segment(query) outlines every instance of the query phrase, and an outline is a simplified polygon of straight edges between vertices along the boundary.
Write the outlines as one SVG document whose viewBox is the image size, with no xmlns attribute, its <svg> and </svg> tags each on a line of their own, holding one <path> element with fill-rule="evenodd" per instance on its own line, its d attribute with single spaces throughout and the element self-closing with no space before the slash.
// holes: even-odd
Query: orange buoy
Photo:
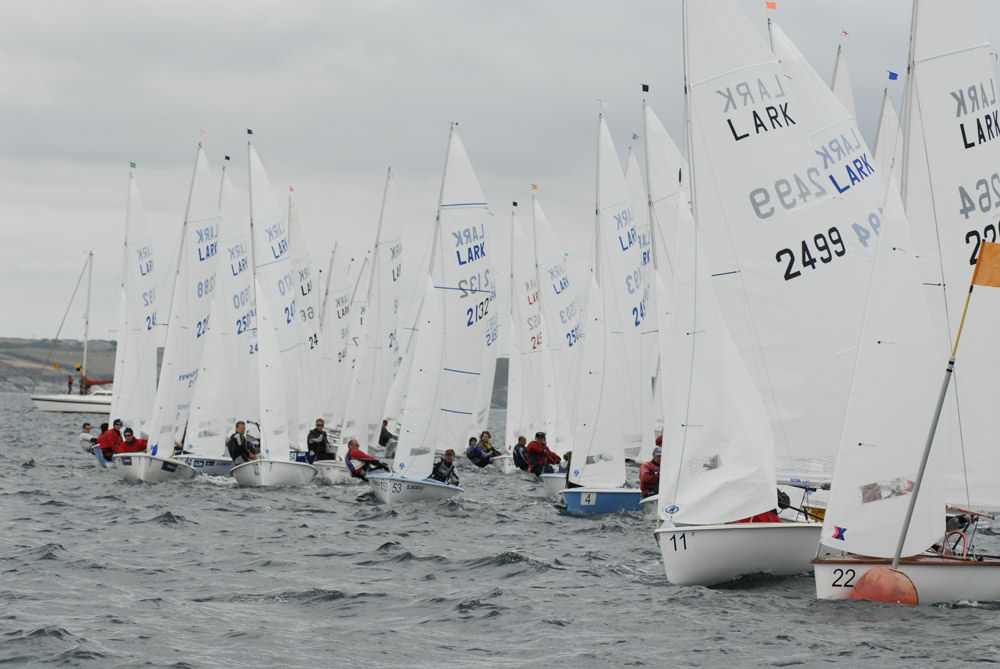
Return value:
<svg viewBox="0 0 1000 669">
<path fill-rule="evenodd" d="M 852 597 L 856 599 L 913 605 L 918 605 L 918 596 L 917 591 L 911 579 L 902 571 L 880 566 L 868 571 L 860 577 L 855 586 Z"/>
</svg>

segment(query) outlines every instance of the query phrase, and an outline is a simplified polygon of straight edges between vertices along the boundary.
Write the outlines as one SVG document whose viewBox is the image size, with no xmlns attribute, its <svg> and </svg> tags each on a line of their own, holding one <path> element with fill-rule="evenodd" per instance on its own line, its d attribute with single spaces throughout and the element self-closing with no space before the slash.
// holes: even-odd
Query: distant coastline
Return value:
<svg viewBox="0 0 1000 669">
<path fill-rule="evenodd" d="M 80 375 L 75 366 L 82 361 L 83 345 L 81 340 L 59 340 L 53 348 L 51 339 L 0 338 L 0 391 L 13 391 L 30 392 L 33 388 L 38 392 L 66 392 L 66 375 L 74 376 L 74 392 L 78 392 Z M 116 348 L 116 340 L 91 340 L 88 345 L 87 376 L 95 379 L 112 378 Z M 52 366 L 52 362 L 58 363 L 58 369 Z"/>
</svg>

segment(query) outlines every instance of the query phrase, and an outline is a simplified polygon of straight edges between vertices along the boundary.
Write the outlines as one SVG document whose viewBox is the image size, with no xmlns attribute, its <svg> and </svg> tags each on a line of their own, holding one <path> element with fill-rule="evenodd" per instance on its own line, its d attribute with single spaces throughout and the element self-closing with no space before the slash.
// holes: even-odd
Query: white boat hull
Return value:
<svg viewBox="0 0 1000 669">
<path fill-rule="evenodd" d="M 541 474 L 541 479 L 547 495 L 557 499 L 561 498 L 560 491 L 566 488 L 566 477 L 565 473 Z"/>
<path fill-rule="evenodd" d="M 661 551 L 667 578 L 672 583 L 678 585 L 713 585 L 751 574 L 791 575 L 808 571 L 811 561 L 815 556 L 822 525 L 817 523 L 734 523 L 718 525 L 669 527 L 661 527 L 654 532 Z"/>
<path fill-rule="evenodd" d="M 114 454 L 113 461 L 117 471 L 127 482 L 140 482 L 159 483 L 190 480 L 197 476 L 197 471 L 191 466 L 172 458 L 163 458 L 143 453 Z"/>
<path fill-rule="evenodd" d="M 66 393 L 68 394 L 32 395 L 30 397 L 35 407 L 40 411 L 55 412 L 61 412 L 109 414 L 111 405 L 111 395 L 77 395 Z"/>
<path fill-rule="evenodd" d="M 503 474 L 510 474 L 516 472 L 518 468 L 514 465 L 512 456 L 508 455 L 504 455 L 502 456 L 497 456 L 492 459 L 491 464 Z"/>
<path fill-rule="evenodd" d="M 994 560 L 977 562 L 954 557 L 923 555 L 902 559 L 897 568 L 908 576 L 916 588 L 919 606 L 945 602 L 972 601 L 1000 601 L 1000 561 Z M 813 560 L 817 598 L 831 600 L 850 599 L 861 576 L 875 567 L 891 565 L 891 560 L 846 555 Z"/>
<path fill-rule="evenodd" d="M 225 458 L 209 458 L 192 455 L 175 456 L 175 459 L 191 466 L 200 474 L 218 476 L 228 476 L 232 467 L 232 463 L 231 459 Z"/>
<path fill-rule="evenodd" d="M 432 479 L 417 480 L 404 477 L 394 473 L 377 473 L 367 475 L 367 481 L 381 501 L 390 504 L 415 501 L 448 499 L 462 492 L 460 487 L 443 483 Z"/>
<path fill-rule="evenodd" d="M 318 479 L 330 484 L 360 483 L 362 479 L 353 477 L 343 461 L 337 460 L 324 460 L 322 461 L 316 461 L 312 464 L 318 471 Z"/>
<path fill-rule="evenodd" d="M 317 469 L 311 464 L 289 461 L 255 460 L 231 467 L 230 473 L 240 487 L 278 487 L 301 486 L 310 483 L 317 475 Z"/>
<path fill-rule="evenodd" d="M 657 510 L 659 497 L 655 494 L 641 499 L 640 504 L 644 512 L 656 514 Z"/>
</svg>

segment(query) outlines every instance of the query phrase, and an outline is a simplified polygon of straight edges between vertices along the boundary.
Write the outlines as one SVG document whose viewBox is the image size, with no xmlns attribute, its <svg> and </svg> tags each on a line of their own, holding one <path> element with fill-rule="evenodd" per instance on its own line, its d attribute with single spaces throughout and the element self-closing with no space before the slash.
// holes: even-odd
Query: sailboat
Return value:
<svg viewBox="0 0 1000 669">
<path fill-rule="evenodd" d="M 842 44 L 838 44 L 834 67 L 830 85 L 831 89 L 852 117 L 856 117 L 855 103 L 853 93 L 851 79 L 847 65 L 846 55 Z"/>
<path fill-rule="evenodd" d="M 819 524 L 804 522 L 734 522 L 766 512 L 760 519 L 773 521 L 778 477 L 830 476 L 849 392 L 851 368 L 864 314 L 855 297 L 870 275 L 885 189 L 878 175 L 865 171 L 863 183 L 845 180 L 845 165 L 826 161 L 814 147 L 851 138 L 849 157 L 863 163 L 869 156 L 851 115 L 775 25 L 771 36 L 781 63 L 771 54 L 735 1 L 684 3 L 685 66 L 690 171 L 700 259 L 706 257 L 719 310 L 752 384 L 748 384 L 718 329 L 721 371 L 745 382 L 726 381 L 743 390 L 691 408 L 711 409 L 710 420 L 689 420 L 681 388 L 670 387 L 665 431 L 681 430 L 682 443 L 705 447 L 702 460 L 674 451 L 680 446 L 664 436 L 665 454 L 673 463 L 661 469 L 661 527 L 656 533 L 670 581 L 708 585 L 755 572 L 786 574 L 807 570 L 819 536 Z M 672 355 L 693 337 L 712 340 L 697 323 L 675 324 L 671 338 Z M 673 318 L 700 302 L 690 300 L 677 282 Z M 741 442 L 752 430 L 725 432 L 730 420 L 758 426 L 756 443 Z M 748 84 L 756 90 L 755 98 L 730 102 L 725 94 Z M 693 376 L 686 397 L 711 399 Z M 770 437 L 756 421 L 762 403 L 770 424 Z M 830 197 L 836 180 L 852 184 Z M 774 124 L 755 125 L 754 120 L 774 117 Z M 698 349 L 693 349 L 688 360 L 698 364 Z M 721 431 L 721 438 L 711 436 L 709 428 Z"/>
<path fill-rule="evenodd" d="M 872 385 L 878 362 L 888 369 L 878 390 L 881 405 L 896 399 L 882 396 L 884 387 L 924 388 L 914 406 L 905 406 L 906 415 L 923 423 L 924 432 L 907 440 L 900 434 L 881 435 L 859 417 L 853 422 L 873 433 L 863 443 L 877 446 L 858 453 L 841 452 L 822 542 L 853 553 L 839 561 L 815 561 L 817 597 L 839 599 L 849 597 L 924 604 L 947 601 L 1000 599 L 1000 583 L 986 567 L 998 566 L 997 560 L 974 558 L 975 521 L 967 530 L 945 537 L 944 508 L 964 509 L 977 521 L 976 511 L 993 511 L 1000 508 L 992 401 L 998 389 L 993 371 L 1000 362 L 995 340 L 1000 314 L 1000 295 L 990 289 L 973 293 L 964 286 L 974 265 L 972 285 L 997 286 L 992 270 L 996 252 L 990 181 L 1000 159 L 1000 147 L 984 130 L 983 122 L 997 111 L 996 80 L 990 47 L 981 28 L 965 19 L 976 10 L 973 2 L 933 3 L 913 2 L 906 102 L 904 106 L 903 198 L 920 279 L 930 303 L 932 327 L 922 320 L 917 326 L 933 335 L 934 343 L 897 360 L 880 360 L 873 352 L 867 369 L 858 365 L 854 386 Z M 952 352 L 936 408 L 932 406 L 934 363 L 946 348 Z M 946 547 L 952 555 L 924 553 L 933 542 Z M 909 429 L 884 415 L 885 431 Z M 954 364 L 961 333 L 964 364 Z M 926 364 L 932 365 L 930 378 L 918 377 Z M 885 582 L 902 588 L 894 592 L 878 587 Z M 876 308 L 869 306 L 869 317 L 879 323 Z M 873 280 L 871 303 L 879 286 Z M 926 445 L 922 457 L 916 450 L 922 442 Z M 870 346 L 887 359 L 888 352 Z M 866 480 L 859 467 L 870 469 Z"/>
<path fill-rule="evenodd" d="M 418 319 L 419 331 L 410 371 L 408 391 L 392 473 L 368 474 L 368 481 L 380 498 L 387 503 L 451 497 L 461 492 L 461 487 L 426 478 L 431 473 L 435 451 L 463 446 L 484 424 L 489 407 L 499 330 L 495 271 L 490 262 L 492 217 L 461 138 L 452 123 L 450 133 L 435 225 L 432 238 L 429 276 Z"/>
<path fill-rule="evenodd" d="M 296 298 L 299 291 L 290 249 L 286 216 L 278 202 L 264 168 L 252 142 L 248 142 L 250 198 L 251 250 L 254 281 L 258 344 L 256 353 L 259 383 L 261 450 L 258 459 L 234 466 L 230 473 L 240 486 L 251 487 L 305 485 L 317 475 L 317 469 L 308 463 L 291 461 L 290 456 L 298 422 L 297 408 L 292 390 L 298 368 L 298 347 L 305 345 L 296 310 Z"/>
<path fill-rule="evenodd" d="M 222 213 L 219 237 L 219 254 L 209 328 L 193 393 L 183 454 L 174 457 L 204 474 L 228 476 L 232 463 L 225 445 L 227 437 L 234 429 L 236 421 L 257 422 L 258 400 L 256 357 L 256 320 L 250 249 L 249 217 L 237 212 L 236 193 L 229 175 L 229 156 L 225 158 L 218 204 Z"/>
<path fill-rule="evenodd" d="M 86 304 L 84 312 L 83 348 L 82 362 L 76 367 L 80 373 L 80 395 L 70 393 L 58 394 L 31 394 L 30 398 L 37 409 L 43 411 L 89 413 L 107 413 L 111 403 L 111 390 L 98 387 L 112 382 L 109 380 L 91 380 L 86 376 L 88 351 L 89 318 L 93 261 L 93 251 L 89 251 L 70 299 L 68 306 L 49 352 L 50 357 L 55 346 L 81 283 L 86 275 Z M 43 370 L 49 366 L 51 360 L 46 360 Z M 58 368 L 57 363 L 52 364 Z M 92 388 L 89 393 L 87 388 Z"/>
<path fill-rule="evenodd" d="M 183 444 L 188 425 L 188 414 L 193 387 L 197 379 L 203 347 L 208 333 L 218 257 L 219 226 L 221 221 L 216 185 L 211 176 L 203 146 L 199 142 L 181 235 L 180 248 L 169 315 L 167 335 L 149 431 L 147 452 L 116 455 L 114 459 L 119 474 L 127 481 L 161 482 L 193 478 L 198 473 L 193 467 L 173 458 L 175 444 Z"/>
<path fill-rule="evenodd" d="M 567 481 L 569 486 L 561 492 L 568 514 L 588 514 L 640 510 L 641 491 L 627 486 L 625 463 L 626 452 L 638 453 L 643 436 L 641 408 L 641 335 L 647 316 L 649 288 L 645 281 L 633 210 L 634 202 L 602 112 L 598 124 L 598 166 L 594 270 L 584 312 L 581 371 L 572 430 L 572 454 Z"/>
</svg>

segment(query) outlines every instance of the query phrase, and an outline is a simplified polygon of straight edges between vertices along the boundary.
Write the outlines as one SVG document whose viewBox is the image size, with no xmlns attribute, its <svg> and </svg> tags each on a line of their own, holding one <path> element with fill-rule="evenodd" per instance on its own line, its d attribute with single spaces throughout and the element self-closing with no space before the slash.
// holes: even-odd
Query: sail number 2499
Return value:
<svg viewBox="0 0 1000 669">
<path fill-rule="evenodd" d="M 817 269 L 817 258 L 821 264 L 828 264 L 836 257 L 843 257 L 846 253 L 846 247 L 840 232 L 837 227 L 832 227 L 825 233 L 817 233 L 812 240 L 802 240 L 801 245 L 801 251 L 798 255 L 792 248 L 785 248 L 778 251 L 775 256 L 778 263 L 785 263 L 784 279 L 787 281 L 801 276 L 802 272 L 795 267 Z"/>
</svg>

